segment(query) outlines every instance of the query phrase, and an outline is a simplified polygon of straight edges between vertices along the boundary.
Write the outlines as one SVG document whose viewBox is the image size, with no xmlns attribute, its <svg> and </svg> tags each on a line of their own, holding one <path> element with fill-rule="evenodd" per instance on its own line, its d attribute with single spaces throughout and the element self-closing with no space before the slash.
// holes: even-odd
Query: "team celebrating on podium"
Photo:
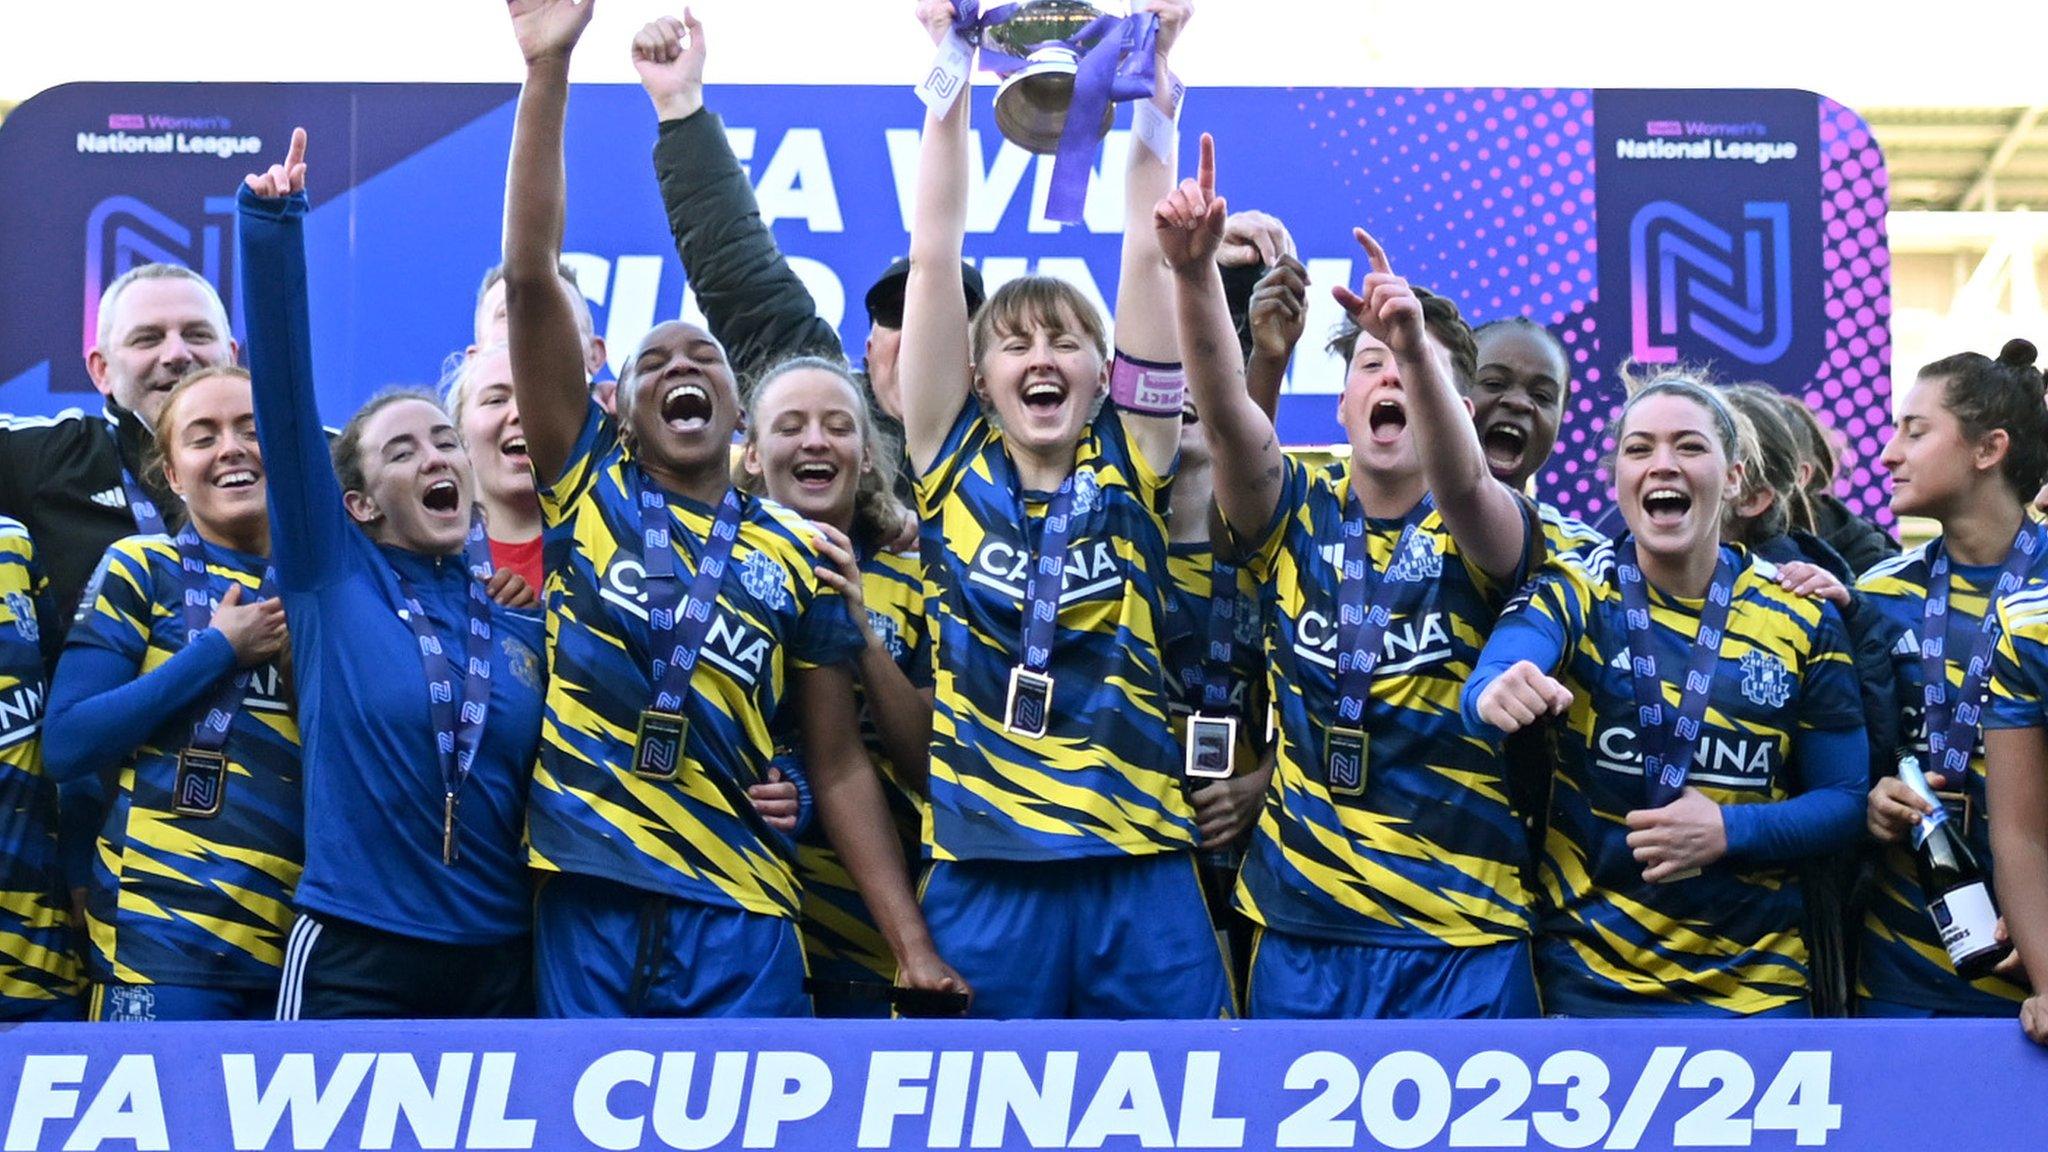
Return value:
<svg viewBox="0 0 2048 1152">
<path fill-rule="evenodd" d="M 525 71 L 510 144 L 501 250 L 442 391 L 386 389 L 349 414 L 319 411 L 305 236 L 312 148 L 305 135 L 239 189 L 239 334 L 209 282 L 174 265 L 139 266 L 105 289 L 88 364 L 105 412 L 0 421 L 0 1021 L 632 1016 L 1114 1018 L 2017 1016 L 2048 1044 L 2048 534 L 2031 507 L 2048 476 L 2048 404 L 2031 342 L 1936 360 L 1904 392 L 1883 458 L 1894 510 L 1937 531 L 1905 552 L 1872 522 L 1819 515 L 1834 473 L 1827 428 L 1795 398 L 1684 366 L 1627 367 L 1627 394 L 1610 423 L 1613 524 L 1595 528 L 1531 494 L 1567 411 L 1575 360 L 1538 319 L 1507 314 L 1473 329 L 1455 299 L 1406 280 L 1373 230 L 1353 230 L 1368 270 L 1358 284 L 1313 285 L 1279 221 L 1227 205 L 1231 157 L 1196 135 L 1185 180 L 1173 49 L 1190 24 L 1188 0 L 1137 2 L 1117 83 L 1139 74 L 1113 317 L 1061 279 L 1025 275 L 988 288 L 966 256 L 971 99 L 927 97 L 906 256 L 875 282 L 858 370 L 779 249 L 704 92 L 707 35 L 689 12 L 644 26 L 630 55 L 659 121 L 654 182 L 707 323 L 660 322 L 633 349 L 606 348 L 563 257 L 568 68 L 597 0 L 510 0 Z M 1273 413 L 1315 290 L 1339 304 L 1343 445 L 1328 454 L 1282 449 Z M 976 6 L 921 0 L 915 15 L 944 58 L 975 35 Z"/>
</svg>

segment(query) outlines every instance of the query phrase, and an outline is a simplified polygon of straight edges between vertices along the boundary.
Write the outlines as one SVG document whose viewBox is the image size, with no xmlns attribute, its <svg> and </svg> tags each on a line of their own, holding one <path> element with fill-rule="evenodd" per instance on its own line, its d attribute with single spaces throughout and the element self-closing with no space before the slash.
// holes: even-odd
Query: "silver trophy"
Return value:
<svg viewBox="0 0 2048 1152">
<path fill-rule="evenodd" d="M 1006 139 L 1036 154 L 1056 154 L 1073 95 L 1078 58 L 1069 44 L 1089 23 L 1107 14 L 1086 0 L 1026 0 L 1002 23 L 981 29 L 981 43 L 1026 62 L 1002 81 L 995 96 L 994 107 L 998 128 Z M 1114 104 L 1109 104 L 1093 136 L 1099 140 L 1107 135 L 1114 121 Z"/>
</svg>

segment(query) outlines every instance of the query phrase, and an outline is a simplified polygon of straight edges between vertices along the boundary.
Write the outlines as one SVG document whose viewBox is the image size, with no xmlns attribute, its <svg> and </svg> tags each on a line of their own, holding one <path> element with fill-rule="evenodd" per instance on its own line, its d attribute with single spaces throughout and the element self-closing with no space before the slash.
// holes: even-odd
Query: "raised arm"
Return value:
<svg viewBox="0 0 2048 1152">
<path fill-rule="evenodd" d="M 245 317 L 248 360 L 271 517 L 273 562 L 284 591 L 315 590 L 350 570 L 345 560 L 363 537 L 348 519 L 319 414 L 313 378 L 303 217 L 309 209 L 305 193 L 305 132 L 295 129 L 286 162 L 247 179 L 238 200 L 237 280 Z"/>
<path fill-rule="evenodd" d="M 563 144 L 570 56 L 594 9 L 594 0 L 511 0 L 508 11 L 527 67 L 516 112 L 507 177 L 502 250 L 508 324 L 508 345 L 515 393 L 533 467 L 542 485 L 559 479 L 590 407 L 576 309 L 558 272 L 566 210 L 566 183 Z"/>
<path fill-rule="evenodd" d="M 1172 277 L 1164 260 L 1152 219 L 1154 206 L 1174 188 L 1177 169 L 1177 132 L 1158 133 L 1153 143 L 1167 153 L 1163 157 L 1134 137 L 1129 147 L 1125 181 L 1125 217 L 1114 327 L 1116 349 L 1127 356 L 1153 363 L 1170 363 L 1181 357 Z M 1177 404 L 1170 411 L 1154 412 L 1118 407 L 1129 438 L 1155 470 L 1163 472 L 1172 466 L 1178 451 L 1181 422 Z M 1159 17 L 1155 48 L 1156 91 L 1150 102 L 1169 121 L 1176 112 L 1168 63 L 1170 50 L 1192 12 L 1188 0 L 1148 0 L 1138 8 Z"/>
<path fill-rule="evenodd" d="M 1277 405 L 1292 354 L 1305 328 L 1308 280 L 1307 270 L 1290 251 L 1277 257 L 1271 269 L 1257 282 L 1249 302 L 1247 319 L 1252 345 L 1246 364 L 1246 388 L 1252 399 L 1270 419 L 1277 420 Z"/>
<path fill-rule="evenodd" d="M 929 468 L 968 395 L 971 382 L 968 320 L 961 267 L 967 200 L 966 168 L 971 87 L 952 102 L 944 118 L 927 111 L 920 149 L 899 360 L 907 458 L 919 474 Z M 954 7 L 950 0 L 921 0 L 917 13 L 936 43 L 949 33 Z"/>
<path fill-rule="evenodd" d="M 1399 368 L 1413 433 L 1419 437 L 1420 453 L 1428 485 L 1459 548 L 1495 581 L 1512 580 L 1525 558 L 1527 523 L 1518 496 L 1490 475 L 1468 410 L 1427 338 L 1421 303 L 1407 282 L 1394 274 L 1382 246 L 1361 227 L 1353 233 L 1368 255 L 1370 270 L 1357 294 L 1342 284 L 1333 287 L 1333 296 L 1359 326 L 1392 350 Z"/>
<path fill-rule="evenodd" d="M 1285 469 L 1271 417 L 1246 393 L 1244 370 L 1214 255 L 1222 240 L 1227 204 L 1215 192 L 1214 141 L 1203 135 L 1198 175 L 1158 202 L 1153 216 L 1154 247 L 1171 273 L 1178 324 L 1178 347 L 1198 413 L 1205 427 L 1213 460 L 1215 500 L 1227 524 L 1242 537 L 1265 530 L 1279 502 Z"/>
<path fill-rule="evenodd" d="M 665 212 L 687 279 L 715 337 L 724 344 L 736 375 L 744 381 L 774 361 L 788 355 L 813 354 L 836 358 L 843 354 L 839 336 L 816 312 L 815 301 L 789 265 L 761 216 L 748 176 L 733 153 L 718 115 L 704 107 L 703 82 L 707 45 L 701 23 L 687 9 L 682 20 L 667 16 L 645 25 L 633 41 L 632 62 L 661 122 L 653 162 Z"/>
</svg>

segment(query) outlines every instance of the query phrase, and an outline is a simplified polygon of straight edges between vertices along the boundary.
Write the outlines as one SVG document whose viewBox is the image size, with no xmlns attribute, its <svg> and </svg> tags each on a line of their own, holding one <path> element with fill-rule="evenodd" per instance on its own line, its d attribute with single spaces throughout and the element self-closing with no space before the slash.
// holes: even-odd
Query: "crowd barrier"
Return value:
<svg viewBox="0 0 2048 1152">
<path fill-rule="evenodd" d="M 26 1025 L 0 1031 L 0 1084 L 6 1152 L 378 1149 L 1033 1149 L 1493 1149 L 1836 1148 L 1861 1152 L 2040 1149 L 2048 1138 L 2048 1052 L 2028 1043 L 2013 1020 L 1972 1021 L 1056 1022 L 411 1022 L 294 1024 Z"/>
</svg>

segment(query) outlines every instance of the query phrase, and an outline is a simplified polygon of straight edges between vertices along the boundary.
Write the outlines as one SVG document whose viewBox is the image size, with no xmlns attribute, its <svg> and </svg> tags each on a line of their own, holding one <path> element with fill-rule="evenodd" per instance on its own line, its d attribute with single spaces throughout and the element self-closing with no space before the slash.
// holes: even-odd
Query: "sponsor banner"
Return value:
<svg viewBox="0 0 2048 1152">
<path fill-rule="evenodd" d="M 1341 317 L 1327 290 L 1366 271 L 1349 230 L 1362 223 L 1384 242 L 1399 273 L 1454 298 L 1474 324 L 1517 314 L 1539 319 L 1565 342 L 1574 380 L 1563 434 L 1538 490 L 1589 516 L 1607 503 L 1603 431 L 1620 394 L 1615 369 L 1628 356 L 1652 365 L 1691 359 L 1804 396 L 1843 437 L 1842 490 L 1856 508 L 1888 517 L 1874 464 L 1888 421 L 1889 315 L 1883 160 L 1855 114 L 1811 93 L 1776 91 L 1205 89 L 1189 93 L 1182 120 L 1184 150 L 1201 130 L 1218 138 L 1220 187 L 1234 208 L 1268 211 L 1290 226 L 1313 280 L 1306 334 L 1280 404 L 1280 435 L 1290 445 L 1334 444 L 1344 366 L 1321 348 Z M 469 340 L 477 282 L 496 260 L 514 88 L 488 85 L 97 84 L 60 87 L 23 104 L 0 128 L 0 277 L 11 289 L 0 311 L 0 411 L 37 415 L 95 401 L 81 354 L 94 343 L 100 289 L 134 263 L 170 259 L 202 270 L 234 301 L 232 193 L 243 174 L 281 157 L 293 125 L 309 127 L 313 212 L 308 223 L 318 383 L 330 423 L 384 385 L 432 382 Z M 866 287 L 907 245 L 922 106 L 907 86 L 718 86 L 710 95 L 780 244 L 856 362 L 864 357 Z M 657 127 L 644 95 L 632 86 L 577 87 L 567 129 L 570 206 L 565 244 L 616 368 L 658 319 L 699 316 L 667 229 L 649 159 Z M 1044 218 L 1053 162 L 1000 141 L 985 85 L 977 94 L 966 251 L 991 287 L 1028 272 L 1066 277 L 1107 308 L 1115 298 L 1129 112 L 1103 146 L 1081 224 L 1063 228 Z"/>
<path fill-rule="evenodd" d="M 2048 1122 L 2048 1053 L 2028 1043 L 2013 1020 L 1984 1021 L 1458 1022 L 1395 1023 L 847 1022 L 482 1022 L 108 1026 L 31 1024 L 0 1032 L 6 1150 L 517 1149 L 951 1149 L 1664 1148 L 1901 1150 L 2034 1147 Z M 1972 1069 L 1942 1086 L 1937 1126 L 1909 1123 L 1897 1054 L 1911 1050 L 1916 1066 Z"/>
</svg>

